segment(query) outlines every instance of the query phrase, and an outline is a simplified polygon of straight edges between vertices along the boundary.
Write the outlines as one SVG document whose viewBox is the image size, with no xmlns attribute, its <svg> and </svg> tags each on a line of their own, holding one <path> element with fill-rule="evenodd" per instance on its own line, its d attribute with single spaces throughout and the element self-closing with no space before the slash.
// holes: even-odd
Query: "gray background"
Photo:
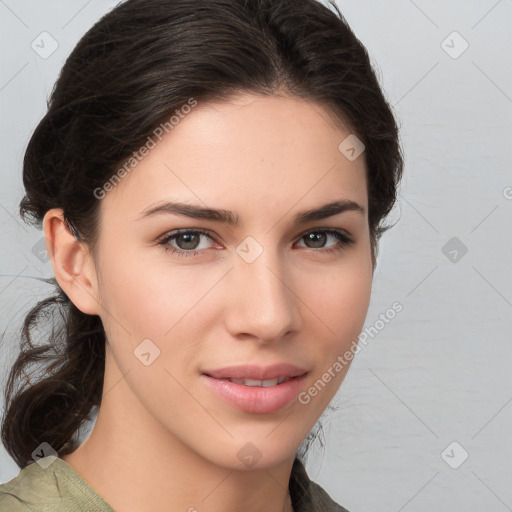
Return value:
<svg viewBox="0 0 512 512">
<path fill-rule="evenodd" d="M 327 447 L 312 454 L 307 466 L 310 476 L 326 489 L 333 498 L 351 511 L 512 511 L 512 445 L 510 435 L 512 422 L 511 345 L 512 311 L 512 194 L 511 151 L 512 100 L 511 35 L 512 1 L 354 0 L 337 2 L 357 36 L 366 45 L 401 125 L 407 166 L 398 204 L 390 219 L 399 221 L 383 238 L 365 330 L 398 300 L 404 309 L 374 335 L 358 354 L 334 403 L 340 408 L 323 419 Z M 2 382 L 16 354 L 16 334 L 27 308 L 48 295 L 52 288 L 32 277 L 53 277 L 51 264 L 36 256 L 42 233 L 21 223 L 17 211 L 22 194 L 21 167 L 23 153 L 31 132 L 45 111 L 45 103 L 63 62 L 83 33 L 117 2 L 102 0 L 77 1 L 65 0 L 0 0 L 1 69 L 0 74 L 0 145 L 0 227 L 1 245 L 0 290 L 0 330 L 8 335 L 0 360 Z M 0 452 L 0 482 L 16 477 L 20 470 L 1 447 Z M 38 35 L 46 30 L 59 46 L 49 57 L 53 42 L 46 35 L 43 49 Z M 30 46 L 39 42 L 39 54 Z"/>
</svg>

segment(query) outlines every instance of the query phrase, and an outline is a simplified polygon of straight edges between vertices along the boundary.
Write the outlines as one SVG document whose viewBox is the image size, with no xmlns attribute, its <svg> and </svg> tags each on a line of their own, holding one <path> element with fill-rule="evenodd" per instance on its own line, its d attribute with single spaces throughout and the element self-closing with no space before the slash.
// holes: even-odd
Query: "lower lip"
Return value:
<svg viewBox="0 0 512 512">
<path fill-rule="evenodd" d="M 245 412 L 265 414 L 272 413 L 284 408 L 292 402 L 298 395 L 303 385 L 306 375 L 295 377 L 278 385 L 266 387 L 254 386 L 246 386 L 242 384 L 237 384 L 227 380 L 213 378 L 204 374 L 200 376 L 204 381 L 218 396 L 231 405 Z"/>
</svg>

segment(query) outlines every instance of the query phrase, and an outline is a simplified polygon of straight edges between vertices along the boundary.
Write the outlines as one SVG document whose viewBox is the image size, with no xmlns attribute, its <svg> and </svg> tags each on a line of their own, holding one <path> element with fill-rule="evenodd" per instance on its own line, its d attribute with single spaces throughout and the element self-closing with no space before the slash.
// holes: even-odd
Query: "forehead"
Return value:
<svg viewBox="0 0 512 512">
<path fill-rule="evenodd" d="M 350 134 L 350 128 L 339 120 L 335 124 L 333 114 L 320 104 L 295 97 L 281 97 L 241 94 L 231 98 L 229 102 L 199 103 L 186 114 L 182 114 L 172 128 L 107 194 L 101 205 L 102 209 L 133 219 L 151 203 L 171 198 L 197 203 L 201 202 L 216 207 L 225 207 L 242 212 L 244 207 L 290 209 L 300 201 L 303 207 L 328 199 L 350 198 L 366 205 L 366 175 L 364 154 L 351 162 L 337 148 Z"/>
</svg>

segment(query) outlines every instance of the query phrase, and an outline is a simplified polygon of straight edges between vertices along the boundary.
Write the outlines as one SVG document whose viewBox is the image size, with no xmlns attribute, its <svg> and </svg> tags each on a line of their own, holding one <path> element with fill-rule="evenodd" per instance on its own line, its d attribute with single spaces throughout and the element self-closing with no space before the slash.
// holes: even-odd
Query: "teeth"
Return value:
<svg viewBox="0 0 512 512">
<path fill-rule="evenodd" d="M 257 386 L 262 387 L 268 387 L 275 386 L 289 379 L 288 377 L 282 377 L 278 378 L 265 380 L 241 379 L 226 379 L 234 383 L 253 387 Z"/>
</svg>

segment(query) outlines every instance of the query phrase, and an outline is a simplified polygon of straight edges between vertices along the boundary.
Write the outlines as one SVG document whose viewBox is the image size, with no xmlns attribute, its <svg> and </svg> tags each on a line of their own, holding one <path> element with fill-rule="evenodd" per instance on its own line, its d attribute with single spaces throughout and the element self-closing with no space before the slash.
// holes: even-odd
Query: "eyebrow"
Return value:
<svg viewBox="0 0 512 512">
<path fill-rule="evenodd" d="M 223 223 L 233 226 L 238 225 L 239 215 L 229 210 L 206 208 L 188 204 L 176 202 L 167 202 L 142 211 L 140 216 L 135 220 L 154 216 L 160 214 L 172 214 L 185 216 L 196 219 L 200 219 Z M 365 208 L 358 203 L 351 200 L 341 199 L 324 205 L 319 207 L 301 212 L 296 215 L 294 221 L 294 225 L 301 225 L 309 222 L 323 219 L 349 211 L 355 211 L 363 215 L 365 214 Z"/>
</svg>

